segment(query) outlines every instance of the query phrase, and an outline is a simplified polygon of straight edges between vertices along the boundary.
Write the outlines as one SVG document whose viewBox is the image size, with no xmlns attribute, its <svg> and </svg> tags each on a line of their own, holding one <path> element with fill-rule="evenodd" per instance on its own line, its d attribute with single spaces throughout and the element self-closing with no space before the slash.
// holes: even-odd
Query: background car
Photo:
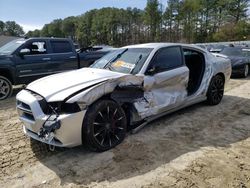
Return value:
<svg viewBox="0 0 250 188">
<path fill-rule="evenodd" d="M 250 49 L 241 47 L 225 47 L 220 53 L 227 56 L 231 61 L 232 67 L 232 76 L 239 76 L 245 78 L 249 75 L 250 57 L 249 49 L 250 51 Z"/>
<path fill-rule="evenodd" d="M 212 45 L 208 45 L 208 47 L 207 47 L 209 52 L 214 53 L 219 53 L 227 46 L 220 44 L 214 44 Z"/>
<path fill-rule="evenodd" d="M 230 60 L 226 58 L 216 57 L 207 51 L 193 45 L 176 44 L 168 43 L 152 43 L 146 44 L 127 46 L 119 49 L 106 55 L 97 61 L 89 68 L 85 68 L 75 71 L 53 75 L 36 81 L 30 84 L 17 95 L 17 107 L 20 119 L 24 124 L 24 131 L 28 136 L 45 143 L 56 146 L 65 147 L 71 147 L 83 144 L 87 145 L 91 150 L 98 151 L 104 151 L 114 147 L 123 141 L 126 135 L 126 130 L 132 128 L 134 133 L 151 121 L 159 117 L 193 104 L 204 101 L 211 105 L 218 105 L 222 99 L 224 92 L 224 85 L 229 80 L 231 73 L 231 67 Z"/>
</svg>

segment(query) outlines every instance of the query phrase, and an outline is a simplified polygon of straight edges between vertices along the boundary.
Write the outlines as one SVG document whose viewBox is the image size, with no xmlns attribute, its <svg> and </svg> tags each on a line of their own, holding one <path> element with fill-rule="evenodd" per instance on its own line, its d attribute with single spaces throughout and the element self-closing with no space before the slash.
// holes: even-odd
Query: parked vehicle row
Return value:
<svg viewBox="0 0 250 188">
<path fill-rule="evenodd" d="M 231 44 L 227 45 L 219 44 L 206 44 L 208 45 L 203 44 L 199 44 L 197 45 L 209 51 L 209 52 L 214 53 L 222 54 L 223 56 L 228 58 L 231 60 L 232 70 L 232 77 L 240 77 L 245 78 L 249 75 L 250 61 L 250 48 L 249 48 L 244 45 L 235 45 Z"/>
<path fill-rule="evenodd" d="M 97 61 L 88 68 L 53 75 L 37 80 L 29 85 L 17 94 L 17 107 L 19 116 L 24 125 L 23 127 L 24 133 L 32 138 L 50 145 L 62 147 L 73 147 L 79 145 L 84 144 L 94 151 L 104 151 L 112 148 L 121 143 L 124 139 L 129 128 L 136 132 L 151 121 L 159 117 L 198 102 L 207 101 L 208 104 L 215 105 L 219 104 L 223 97 L 225 85 L 229 79 L 231 74 L 231 64 L 229 58 L 216 57 L 207 51 L 193 45 L 165 43 L 151 43 L 145 44 L 128 46 L 121 48 L 109 53 Z"/>
<path fill-rule="evenodd" d="M 10 42 L 0 48 L 0 100 L 4 99 L 11 95 L 12 91 L 12 85 L 27 84 L 39 78 L 49 75 L 61 72 L 68 71 L 81 68 L 90 66 L 93 62 L 112 50 L 112 48 L 104 48 L 100 47 L 96 48 L 88 48 L 79 50 L 79 52 L 76 52 L 74 45 L 70 39 L 48 38 L 32 38 L 28 39 L 18 39 Z"/>
<path fill-rule="evenodd" d="M 220 51 L 220 54 L 226 55 L 231 61 L 232 69 L 232 76 L 237 76 L 245 78 L 249 75 L 250 57 L 250 49 L 246 48 L 238 47 L 225 47 L 224 49 Z"/>
</svg>

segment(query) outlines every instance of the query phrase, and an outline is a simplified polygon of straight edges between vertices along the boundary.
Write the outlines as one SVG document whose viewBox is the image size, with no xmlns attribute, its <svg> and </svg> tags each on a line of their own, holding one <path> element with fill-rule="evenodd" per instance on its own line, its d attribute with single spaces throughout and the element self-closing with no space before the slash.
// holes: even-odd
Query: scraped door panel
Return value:
<svg viewBox="0 0 250 188">
<path fill-rule="evenodd" d="M 184 103 L 187 97 L 187 87 L 189 76 L 189 69 L 185 66 L 183 66 L 178 68 L 158 73 L 152 76 L 145 76 L 144 80 L 144 84 L 145 98 L 148 102 L 148 106 L 147 110 L 143 112 L 145 116 L 155 115 L 165 111 L 169 110 L 178 106 Z"/>
</svg>

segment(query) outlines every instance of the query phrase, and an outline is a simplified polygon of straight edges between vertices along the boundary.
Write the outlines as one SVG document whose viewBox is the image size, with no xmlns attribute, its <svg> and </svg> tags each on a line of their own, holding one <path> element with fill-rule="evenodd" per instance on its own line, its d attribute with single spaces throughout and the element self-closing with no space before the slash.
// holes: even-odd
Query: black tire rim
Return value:
<svg viewBox="0 0 250 188">
<path fill-rule="evenodd" d="M 117 107 L 109 105 L 97 112 L 97 114 L 93 123 L 93 135 L 95 139 L 101 147 L 107 148 L 111 148 L 121 142 L 124 137 L 125 128 L 124 124 L 125 118 L 124 114 Z"/>
<path fill-rule="evenodd" d="M 223 97 L 224 91 L 224 80 L 220 77 L 216 77 L 212 83 L 211 88 L 211 95 L 212 99 L 215 103 L 219 103 Z"/>
<path fill-rule="evenodd" d="M 247 77 L 249 73 L 249 65 L 245 65 L 245 67 L 244 76 Z"/>
<path fill-rule="evenodd" d="M 0 100 L 3 99 L 5 99 L 9 94 L 11 89 L 9 84 L 6 80 L 2 79 L 0 79 Z"/>
</svg>

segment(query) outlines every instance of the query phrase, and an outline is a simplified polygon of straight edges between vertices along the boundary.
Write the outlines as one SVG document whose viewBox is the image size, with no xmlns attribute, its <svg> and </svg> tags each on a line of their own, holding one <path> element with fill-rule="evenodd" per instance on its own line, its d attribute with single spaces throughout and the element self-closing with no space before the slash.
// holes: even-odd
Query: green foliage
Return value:
<svg viewBox="0 0 250 188">
<path fill-rule="evenodd" d="M 159 32 L 160 28 L 161 17 L 161 13 L 159 9 L 159 4 L 158 0 L 147 0 L 147 5 L 145 9 L 144 16 L 144 21 L 146 25 L 147 27 L 148 25 L 148 30 L 150 34 L 150 37 L 147 39 L 150 41 L 157 41 L 156 35 L 157 37 L 157 32 Z"/>
<path fill-rule="evenodd" d="M 14 21 L 8 21 L 4 23 L 3 21 L 0 21 L 0 34 L 6 35 L 9 36 L 22 36 L 24 33 L 23 28 L 18 24 Z"/>
<path fill-rule="evenodd" d="M 80 45 L 83 46 L 89 46 L 91 43 L 92 36 L 91 35 L 92 21 L 95 15 L 96 10 L 91 10 L 93 11 L 87 12 L 83 15 L 78 18 L 76 32 L 76 37 L 78 40 Z"/>
<path fill-rule="evenodd" d="M 65 18 L 62 22 L 62 29 L 63 35 L 71 38 L 74 40 L 75 40 L 76 26 L 77 19 L 76 18 L 72 16 L 72 17 Z"/>
<path fill-rule="evenodd" d="M 40 32 L 40 36 L 45 37 L 49 37 L 50 36 L 49 33 L 49 29 L 48 31 L 49 25 L 50 24 L 45 24 Z"/>
<path fill-rule="evenodd" d="M 247 13 L 249 0 L 228 0 L 228 14 L 235 23 L 237 23 L 242 19 L 246 18 L 247 17 Z"/>
<path fill-rule="evenodd" d="M 48 33 L 50 37 L 64 37 L 63 31 L 62 28 L 62 20 L 60 19 L 59 19 L 52 21 L 48 26 Z"/>
<path fill-rule="evenodd" d="M 31 37 L 40 37 L 40 35 L 41 31 L 37 29 L 36 30 L 27 32 L 26 35 L 26 36 Z"/>
<path fill-rule="evenodd" d="M 82 15 L 78 18 L 78 22 L 76 32 L 76 36 L 81 46 L 87 46 L 97 44 L 106 44 L 116 46 L 120 46 L 133 43 L 139 43 L 141 34 L 140 29 L 142 25 L 142 11 L 138 9 L 133 9 L 129 8 L 126 10 L 122 9 L 110 8 L 104 8 L 99 10 L 92 10 Z"/>
<path fill-rule="evenodd" d="M 216 41 L 220 42 L 221 41 L 237 41 L 246 40 L 250 40 L 250 25 L 248 22 L 244 21 L 239 21 L 238 23 L 234 24 L 229 23 L 220 28 L 220 30 L 216 33 L 213 36 L 213 40 Z"/>
<path fill-rule="evenodd" d="M 130 44 L 150 42 L 185 42 L 190 43 L 216 41 L 225 41 L 249 39 L 250 27 L 249 19 L 247 13 L 249 0 L 168 0 L 165 10 L 158 0 L 147 0 L 146 8 L 143 10 L 128 7 L 127 9 L 110 8 L 94 9 L 76 17 L 70 17 L 63 19 L 58 19 L 44 25 L 43 29 L 28 32 L 26 36 L 35 37 L 41 36 L 44 37 L 69 37 L 82 46 L 105 44 L 115 46 L 121 46 Z M 22 33 L 15 24 L 14 29 L 12 29 L 13 22 L 7 23 L 0 22 L 0 31 L 12 35 L 19 35 Z"/>
<path fill-rule="evenodd" d="M 3 34 L 5 26 L 5 23 L 4 22 L 0 20 L 0 34 Z"/>
</svg>

